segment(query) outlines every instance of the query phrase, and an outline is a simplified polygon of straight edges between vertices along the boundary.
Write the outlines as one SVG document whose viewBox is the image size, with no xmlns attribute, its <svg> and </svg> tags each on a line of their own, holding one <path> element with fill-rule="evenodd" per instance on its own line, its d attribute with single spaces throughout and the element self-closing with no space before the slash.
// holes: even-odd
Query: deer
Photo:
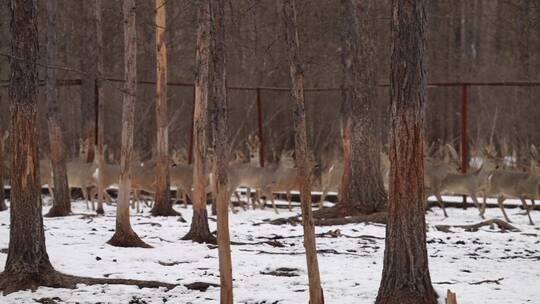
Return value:
<svg viewBox="0 0 540 304">
<path fill-rule="evenodd" d="M 530 209 L 525 200 L 530 198 L 533 209 L 535 205 L 535 199 L 540 196 L 540 173 L 537 166 L 538 153 L 536 148 L 533 144 L 531 147 L 531 164 L 529 170 L 526 172 L 522 172 L 503 170 L 494 170 L 488 178 L 488 190 L 490 194 L 497 195 L 497 199 L 498 205 L 501 210 L 507 222 L 512 222 L 511 221 L 504 209 L 503 203 L 507 197 L 517 198 L 521 200 L 524 210 L 528 217 L 530 225 L 534 225 L 534 222 L 531 217 L 530 213 Z"/>
<path fill-rule="evenodd" d="M 430 195 L 434 195 L 439 203 L 445 217 L 448 217 L 443 200 L 441 194 L 443 190 L 444 186 L 444 181 L 449 174 L 457 174 L 457 170 L 450 164 L 451 160 L 448 154 L 453 150 L 455 152 L 451 146 L 447 144 L 446 148 L 449 149 L 449 153 L 444 152 L 444 157 L 442 160 L 433 158 L 428 156 L 424 158 L 424 180 L 426 200 Z"/>
<path fill-rule="evenodd" d="M 323 162 L 325 166 L 322 172 L 320 182 L 321 193 L 322 192 L 319 202 L 319 209 L 324 208 L 324 201 L 328 194 L 328 192 L 333 191 L 338 193 L 338 202 L 339 200 L 339 194 L 344 168 L 344 164 L 337 156 L 338 151 L 334 150 L 329 157 L 323 157 Z"/>
<path fill-rule="evenodd" d="M 53 176 L 52 165 L 50 159 L 46 158 L 39 161 L 39 171 L 41 187 L 47 186 L 49 193 L 50 196 L 54 196 L 53 190 L 54 186 L 54 181 Z"/>
</svg>

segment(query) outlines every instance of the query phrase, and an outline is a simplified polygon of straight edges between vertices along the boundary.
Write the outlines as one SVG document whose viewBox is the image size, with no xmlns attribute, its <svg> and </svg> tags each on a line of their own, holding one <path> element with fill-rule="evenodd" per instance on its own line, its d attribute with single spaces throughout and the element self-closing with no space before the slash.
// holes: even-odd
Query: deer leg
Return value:
<svg viewBox="0 0 540 304">
<path fill-rule="evenodd" d="M 435 195 L 440 206 L 443 211 L 444 217 L 448 217 L 448 215 L 446 211 L 444 203 L 440 194 L 439 193 L 435 193 Z"/>
<path fill-rule="evenodd" d="M 289 211 L 292 211 L 292 195 L 290 190 L 286 190 L 286 196 L 288 203 L 288 207 Z"/>
<path fill-rule="evenodd" d="M 323 191 L 320 198 L 319 203 L 319 209 L 323 209 L 324 207 L 324 201 L 327 195 L 327 191 L 325 190 L 323 190 Z"/>
<path fill-rule="evenodd" d="M 244 202 L 241 199 L 241 197 L 239 193 L 237 192 L 239 191 L 235 191 L 234 193 L 235 197 L 243 210 L 245 211 L 246 210 Z M 231 203 L 232 205 L 232 202 Z"/>
<path fill-rule="evenodd" d="M 186 191 L 182 190 L 178 190 L 176 191 L 180 191 L 182 192 L 183 208 L 187 209 L 188 195 Z"/>
<path fill-rule="evenodd" d="M 525 209 L 526 213 L 527 217 L 528 215 L 530 225 L 534 225 L 534 223 L 531 217 L 530 212 L 529 206 L 527 204 L 524 198 L 520 198 L 521 201 L 524 209 Z"/>
<path fill-rule="evenodd" d="M 504 204 L 503 203 L 505 199 L 506 198 L 502 195 L 499 195 L 498 200 L 497 198 L 499 208 L 500 208 L 507 222 L 511 223 L 511 221 L 508 216 L 504 208 Z"/>
<path fill-rule="evenodd" d="M 484 191 L 483 196 L 483 202 L 482 209 L 480 211 L 480 216 L 483 218 L 485 218 L 485 213 L 487 206 L 487 195 Z"/>
<path fill-rule="evenodd" d="M 482 219 L 485 219 L 484 215 L 482 211 L 482 207 L 479 203 L 476 194 L 472 193 L 470 195 L 475 205 L 479 210 L 479 214 Z"/>
<path fill-rule="evenodd" d="M 83 194 L 83 198 L 85 199 L 87 206 L 87 210 L 88 208 L 89 203 L 92 211 L 95 211 L 95 207 L 92 200 L 89 198 L 88 189 L 86 186 L 82 186 L 81 189 Z"/>
<path fill-rule="evenodd" d="M 249 186 L 246 190 L 246 201 L 249 208 L 249 206 L 251 198 L 251 189 Z M 244 211 L 246 210 L 243 206 Z"/>
</svg>

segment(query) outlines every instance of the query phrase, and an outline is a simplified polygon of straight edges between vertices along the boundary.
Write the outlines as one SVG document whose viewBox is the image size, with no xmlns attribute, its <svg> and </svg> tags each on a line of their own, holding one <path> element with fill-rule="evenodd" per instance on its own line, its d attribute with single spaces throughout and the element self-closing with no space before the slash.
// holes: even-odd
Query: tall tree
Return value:
<svg viewBox="0 0 540 304">
<path fill-rule="evenodd" d="M 210 51 L 213 75 L 211 85 L 211 92 L 209 100 L 212 110 L 210 114 L 213 138 L 213 147 L 215 152 L 214 159 L 213 174 L 215 181 L 215 203 L 217 207 L 217 237 L 219 261 L 221 297 L 220 303 L 225 304 L 233 304 L 233 298 L 231 248 L 229 231 L 228 212 L 229 201 L 231 193 L 229 193 L 229 182 L 227 173 L 229 156 L 227 110 L 226 69 L 226 56 L 224 17 L 224 0 L 209 0 L 210 4 L 210 16 L 211 20 L 210 41 Z"/>
<path fill-rule="evenodd" d="M 167 94 L 167 59 L 166 36 L 166 0 L 155 0 L 156 58 L 156 100 L 157 146 L 156 186 L 155 199 L 155 203 L 151 211 L 152 216 L 174 216 L 179 214 L 173 209 L 169 199 L 170 187 L 169 165 L 168 154 L 168 129 Z"/>
<path fill-rule="evenodd" d="M 61 120 L 58 101 L 57 70 L 51 67 L 57 64 L 57 0 L 47 0 L 47 64 L 49 67 L 46 74 L 46 95 L 48 107 L 48 128 L 50 155 L 54 181 L 53 206 L 47 214 L 47 217 L 65 216 L 71 213 L 70 195 L 67 176 L 66 165 L 66 151 L 63 138 Z"/>
<path fill-rule="evenodd" d="M 186 240 L 191 240 L 201 243 L 215 243 L 216 240 L 209 230 L 206 199 L 206 164 L 205 166 L 207 151 L 207 111 L 209 87 L 209 70 L 210 60 L 209 56 L 210 36 L 210 27 L 209 4 L 209 0 L 198 0 L 198 20 L 196 62 L 195 99 L 194 109 L 193 144 L 193 193 L 192 197 L 193 207 L 193 213 L 190 231 L 181 239 Z"/>
<path fill-rule="evenodd" d="M 386 241 L 382 278 L 376 302 L 378 304 L 396 303 L 405 304 L 437 303 L 436 294 L 432 286 L 428 265 L 426 242 L 426 229 L 424 211 L 424 168 L 423 164 L 424 122 L 426 98 L 426 61 L 424 57 L 425 51 L 426 29 L 425 0 L 392 0 L 392 47 L 390 84 L 391 106 L 391 122 L 389 155 L 391 164 L 390 187 Z"/>
<path fill-rule="evenodd" d="M 81 41 L 80 50 L 81 69 L 85 73 L 81 79 L 81 113 L 82 125 L 81 136 L 88 149 L 86 156 L 86 162 L 93 162 L 95 154 L 94 147 L 96 134 L 95 133 L 95 110 L 95 86 L 97 62 L 96 57 L 95 46 L 96 38 L 95 31 L 90 29 L 95 28 L 95 11 L 92 7 L 94 1 L 81 1 L 81 16 L 86 29 L 82 31 L 82 35 L 83 41 Z"/>
<path fill-rule="evenodd" d="M 135 7 L 135 0 L 123 0 L 124 42 L 124 61 L 125 77 L 126 81 L 123 96 L 122 127 L 121 158 L 120 168 L 119 189 L 116 218 L 116 228 L 115 233 L 112 238 L 107 242 L 111 245 L 121 247 L 141 247 L 146 248 L 151 247 L 140 239 L 138 235 L 133 231 L 130 222 L 129 208 L 131 188 L 131 161 L 133 158 L 133 148 L 135 105 L 137 89 L 137 63 L 136 59 L 137 49 L 136 22 Z"/>
<path fill-rule="evenodd" d="M 311 204 L 311 173 L 312 169 L 309 160 L 310 154 L 307 142 L 304 90 L 304 74 L 301 59 L 297 23 L 296 0 L 282 0 L 282 11 L 289 62 L 290 75 L 292 83 L 291 93 L 294 100 L 293 115 L 295 145 L 296 165 L 298 172 L 297 178 L 300 190 L 302 217 L 302 221 L 304 233 L 304 245 L 306 253 L 309 284 L 310 304 L 320 304 L 324 303 L 323 292 L 321 286 L 318 262 L 317 258 L 315 232 Z"/>
<path fill-rule="evenodd" d="M 104 146 L 104 135 L 105 113 L 105 102 L 103 88 L 103 50 L 102 5 L 102 0 L 95 0 L 94 13 L 96 29 L 96 66 L 97 70 L 96 75 L 97 76 L 96 83 L 96 92 L 95 92 L 98 103 L 98 107 L 97 111 L 98 115 L 97 126 L 97 146 L 98 172 L 103 172 L 105 163 Z M 104 198 L 104 191 L 105 191 L 103 183 L 103 174 L 98 174 L 98 194 L 97 198 L 98 202 L 96 212 L 98 214 L 104 214 L 103 204 Z"/>
<path fill-rule="evenodd" d="M 370 0 L 342 0 L 343 37 L 342 60 L 343 70 L 341 120 L 341 128 L 344 156 L 344 169 L 341 187 L 341 201 L 331 210 L 323 210 L 315 216 L 330 217 L 342 217 L 346 215 L 369 214 L 385 209 L 387 202 L 387 196 L 384 186 L 380 162 L 381 142 L 376 133 L 374 117 L 377 99 L 376 80 L 374 70 L 375 59 L 374 52 L 374 41 L 376 34 L 373 22 L 369 16 L 375 14 L 374 3 Z"/>
<path fill-rule="evenodd" d="M 37 61 L 39 53 L 37 22 L 37 2 L 32 0 L 21 1 L 13 0 L 10 2 L 11 16 L 11 33 L 12 37 L 10 65 L 11 73 L 9 92 L 11 103 L 11 198 L 10 221 L 10 236 L 8 254 L 4 271 L 0 276 L 0 290 L 6 293 L 30 288 L 34 289 L 41 285 L 55 286 L 50 281 L 56 275 L 46 251 L 42 212 L 42 203 L 40 195 L 41 187 L 39 178 L 38 135 L 37 103 L 38 99 L 38 84 Z"/>
</svg>

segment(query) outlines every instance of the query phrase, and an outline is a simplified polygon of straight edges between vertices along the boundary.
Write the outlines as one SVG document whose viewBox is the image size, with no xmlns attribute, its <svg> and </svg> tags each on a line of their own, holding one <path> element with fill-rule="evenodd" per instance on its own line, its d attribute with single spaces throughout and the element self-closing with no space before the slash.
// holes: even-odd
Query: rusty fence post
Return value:
<svg viewBox="0 0 540 304">
<path fill-rule="evenodd" d="M 467 118 L 468 88 L 467 84 L 462 84 L 461 89 L 461 133 L 460 138 L 461 144 L 460 142 L 461 165 L 461 170 L 463 174 L 467 173 L 468 165 L 468 159 L 467 157 L 468 153 L 467 130 Z M 463 208 L 466 209 L 467 207 L 467 197 L 465 194 L 463 197 Z"/>
<path fill-rule="evenodd" d="M 263 126 L 263 114 L 261 100 L 260 88 L 256 89 L 257 100 L 257 104 L 258 124 L 258 135 L 260 142 L 260 149 L 259 153 L 260 161 L 260 165 L 261 167 L 265 167 L 265 144 Z"/>
</svg>

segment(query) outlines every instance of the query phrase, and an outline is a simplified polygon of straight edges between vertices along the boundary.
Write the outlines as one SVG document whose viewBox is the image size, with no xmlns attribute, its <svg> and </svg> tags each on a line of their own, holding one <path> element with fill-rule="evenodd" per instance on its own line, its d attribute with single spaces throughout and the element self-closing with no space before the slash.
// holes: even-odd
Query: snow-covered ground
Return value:
<svg viewBox="0 0 540 304">
<path fill-rule="evenodd" d="M 154 249 L 115 248 L 106 244 L 114 229 L 114 207 L 107 206 L 106 217 L 85 217 L 89 212 L 81 201 L 72 205 L 75 215 L 63 218 L 46 218 L 45 222 L 48 253 L 54 266 L 64 273 L 84 276 L 154 280 L 183 284 L 199 281 L 219 284 L 217 249 L 211 246 L 179 240 L 188 232 L 192 209 L 177 208 L 189 222 L 181 223 L 175 218 L 150 218 L 147 208 L 142 215 L 132 215 L 133 228 Z M 435 287 L 441 295 L 449 288 L 457 293 L 459 304 L 502 303 L 507 304 L 540 303 L 540 290 L 537 286 L 540 279 L 540 227 L 528 225 L 527 217 L 517 214 L 520 209 L 511 209 L 507 211 L 521 232 L 502 232 L 485 227 L 477 232 L 467 232 L 454 228 L 450 234 L 435 230 L 435 224 L 462 224 L 479 222 L 477 210 L 448 208 L 450 218 L 444 219 L 439 208 L 428 213 L 428 245 L 431 275 Z M 293 212 L 281 211 L 278 216 L 269 208 L 265 210 L 251 210 L 230 215 L 232 240 L 247 243 L 264 242 L 275 236 L 289 237 L 277 240 L 285 247 L 276 247 L 266 244 L 232 246 L 235 303 L 308 303 L 307 276 L 303 251 L 301 226 L 277 226 L 261 223 L 266 219 L 296 215 L 297 209 Z M 385 229 L 383 225 L 361 224 L 350 225 L 317 228 L 317 233 L 340 229 L 342 237 L 318 237 L 318 249 L 326 252 L 318 255 L 326 303 L 374 303 L 382 270 Z M 169 291 L 123 286 L 80 286 L 76 290 L 41 288 L 35 292 L 25 291 L 0 297 L 0 303 L 35 303 L 37 299 L 59 297 L 63 303 L 218 303 L 220 289 L 211 287 L 205 292 L 193 291 L 181 286 Z M 8 248 L 9 212 L 0 212 L 0 249 Z M 284 267 L 293 268 L 292 276 L 278 276 L 263 274 Z M 487 217 L 501 217 L 499 209 L 487 209 Z M 3 267 L 7 256 L 3 251 L 0 255 L 0 271 Z M 540 224 L 540 212 L 534 210 L 533 217 Z M 474 284 L 485 280 L 498 280 L 498 283 Z M 215 221 L 211 220 L 211 230 L 215 229 Z"/>
</svg>

